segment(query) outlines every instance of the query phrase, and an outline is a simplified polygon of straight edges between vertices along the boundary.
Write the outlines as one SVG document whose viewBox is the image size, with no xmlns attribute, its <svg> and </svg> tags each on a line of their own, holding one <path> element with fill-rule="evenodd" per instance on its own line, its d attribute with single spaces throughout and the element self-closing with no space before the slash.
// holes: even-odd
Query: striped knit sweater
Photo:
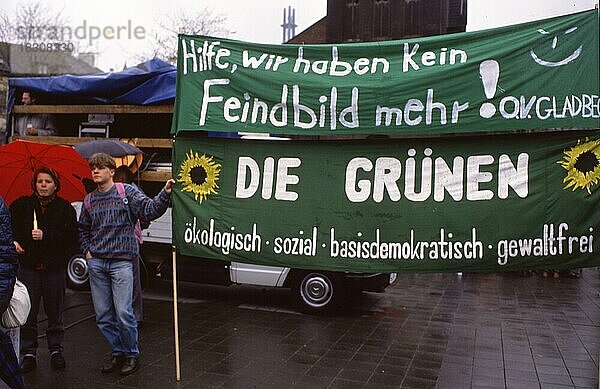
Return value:
<svg viewBox="0 0 600 389">
<path fill-rule="evenodd" d="M 91 196 L 89 211 L 83 206 L 78 223 L 81 247 L 84 254 L 89 251 L 94 258 L 113 259 L 126 259 L 130 260 L 139 256 L 139 246 L 134 233 L 134 227 L 131 223 L 128 215 L 127 206 L 119 195 L 115 186 L 105 192 L 100 192 L 96 189 L 85 197 Z M 143 222 L 149 222 L 161 216 L 166 210 L 170 203 L 170 197 L 164 189 L 152 200 L 137 188 L 128 184 L 124 184 L 132 220 L 139 219 Z"/>
</svg>

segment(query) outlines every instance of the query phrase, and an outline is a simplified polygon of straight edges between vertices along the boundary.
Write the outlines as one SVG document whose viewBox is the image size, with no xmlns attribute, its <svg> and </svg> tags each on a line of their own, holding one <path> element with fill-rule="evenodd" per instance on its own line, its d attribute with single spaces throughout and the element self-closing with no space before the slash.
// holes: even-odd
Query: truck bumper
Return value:
<svg viewBox="0 0 600 389">
<path fill-rule="evenodd" d="M 397 273 L 345 273 L 345 279 L 349 281 L 351 285 L 357 286 L 360 290 L 374 292 L 383 292 L 387 287 L 395 282 L 397 278 Z"/>
</svg>

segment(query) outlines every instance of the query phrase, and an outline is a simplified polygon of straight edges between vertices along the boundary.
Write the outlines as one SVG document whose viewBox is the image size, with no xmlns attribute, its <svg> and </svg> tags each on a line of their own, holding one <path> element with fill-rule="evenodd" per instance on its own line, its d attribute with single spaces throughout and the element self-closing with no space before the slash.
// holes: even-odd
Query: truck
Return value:
<svg viewBox="0 0 600 389">
<path fill-rule="evenodd" d="M 175 67 L 156 59 L 121 72 L 87 76 L 57 76 L 53 77 L 9 79 L 8 111 L 14 125 L 14 114 L 55 114 L 60 129 L 59 136 L 41 137 L 11 135 L 10 140 L 18 139 L 57 144 L 72 145 L 99 138 L 128 138 L 146 153 L 147 161 L 137 178 L 141 188 L 150 196 L 154 196 L 171 175 L 171 153 L 172 141 L 169 131 L 172 116 L 175 91 Z M 304 310 L 315 313 L 326 311 L 342 303 L 349 292 L 362 291 L 382 292 L 397 279 L 395 273 L 367 273 L 333 272 L 261 265 L 186 256 L 177 253 L 178 279 L 185 281 L 223 285 L 249 285 L 290 288 L 296 300 Z M 172 252 L 171 209 L 143 230 L 144 242 L 141 247 L 142 268 L 147 278 L 169 278 L 171 274 Z M 68 261 L 67 282 L 72 289 L 88 288 L 88 271 L 85 257 L 75 251 Z M 33 90 L 41 94 L 44 105 L 15 105 L 23 90 Z M 73 205 L 80 212 L 80 202 Z M 97 118 L 106 118 L 100 124 Z M 253 139 L 241 139 L 249 142 Z"/>
</svg>

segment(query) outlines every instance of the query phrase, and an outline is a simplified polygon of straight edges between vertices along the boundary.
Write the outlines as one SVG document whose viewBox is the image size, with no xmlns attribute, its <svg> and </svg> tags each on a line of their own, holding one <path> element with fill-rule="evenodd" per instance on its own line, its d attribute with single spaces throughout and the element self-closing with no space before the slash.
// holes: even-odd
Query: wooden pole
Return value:
<svg viewBox="0 0 600 389">
<path fill-rule="evenodd" d="M 173 290 L 174 324 L 175 353 L 176 373 L 176 381 L 180 381 L 180 364 L 179 341 L 179 335 L 178 312 L 177 283 L 176 258 L 176 250 L 175 246 L 172 246 L 172 264 L 173 272 L 172 276 L 173 284 Z"/>
</svg>

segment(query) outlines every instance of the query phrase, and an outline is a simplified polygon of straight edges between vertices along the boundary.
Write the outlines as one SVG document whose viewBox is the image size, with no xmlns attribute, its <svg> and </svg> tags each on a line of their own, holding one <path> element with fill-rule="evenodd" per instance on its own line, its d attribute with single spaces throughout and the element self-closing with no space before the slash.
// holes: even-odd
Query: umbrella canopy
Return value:
<svg viewBox="0 0 600 389">
<path fill-rule="evenodd" d="M 38 168 L 44 166 L 52 169 L 57 172 L 61 185 L 59 196 L 71 202 L 82 200 L 86 193 L 82 180 L 87 179 L 91 180 L 91 172 L 87 163 L 72 147 L 18 140 L 0 147 L 0 193 L 8 205 L 20 196 L 32 194 L 31 181 L 33 177 L 33 172 Z"/>
<path fill-rule="evenodd" d="M 100 140 L 95 140 L 79 144 L 75 146 L 75 150 L 83 157 L 87 160 L 94 154 L 100 152 L 105 153 L 113 157 L 115 160 L 117 167 L 123 165 L 128 166 L 134 173 L 141 164 L 143 152 L 137 147 L 129 143 L 123 141 L 110 139 L 104 139 Z"/>
<path fill-rule="evenodd" d="M 88 159 L 95 153 L 103 152 L 110 155 L 113 157 L 121 157 L 131 155 L 142 154 L 141 150 L 135 146 L 119 140 L 107 139 L 97 140 L 81 143 L 75 146 L 75 149 L 83 158 Z"/>
</svg>

